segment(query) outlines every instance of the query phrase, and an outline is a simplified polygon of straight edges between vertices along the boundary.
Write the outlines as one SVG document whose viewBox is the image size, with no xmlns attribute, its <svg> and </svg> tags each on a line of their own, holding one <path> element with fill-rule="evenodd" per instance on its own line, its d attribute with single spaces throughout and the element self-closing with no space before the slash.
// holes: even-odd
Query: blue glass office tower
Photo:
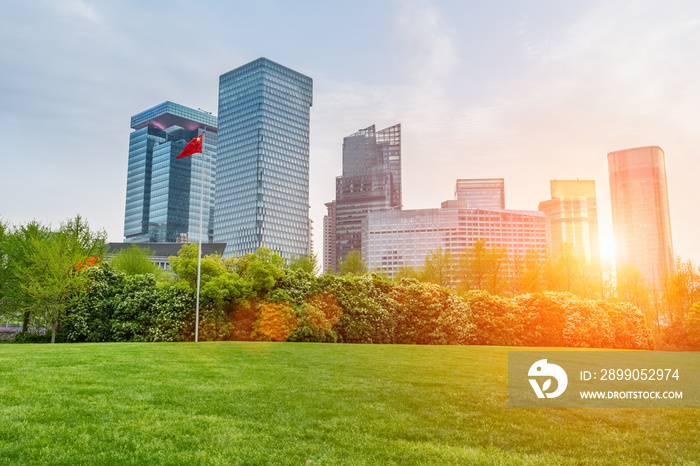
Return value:
<svg viewBox="0 0 700 466">
<path fill-rule="evenodd" d="M 309 254 L 309 123 L 312 100 L 312 79 L 265 58 L 260 58 L 220 76 L 219 95 L 219 142 L 217 154 L 217 176 L 214 227 L 214 241 L 227 243 L 225 256 L 250 254 L 263 245 L 288 259 Z"/>
<path fill-rule="evenodd" d="M 217 140 L 217 118 L 211 114 L 167 101 L 131 117 L 131 128 L 135 130 L 130 135 L 124 232 L 125 242 L 172 242 L 185 239 L 191 242 L 199 242 L 200 200 L 204 189 L 203 230 L 203 242 L 211 242 L 213 238 L 213 218 L 215 167 Z M 205 132 L 204 153 L 177 160 L 177 156 L 189 140 Z"/>
</svg>

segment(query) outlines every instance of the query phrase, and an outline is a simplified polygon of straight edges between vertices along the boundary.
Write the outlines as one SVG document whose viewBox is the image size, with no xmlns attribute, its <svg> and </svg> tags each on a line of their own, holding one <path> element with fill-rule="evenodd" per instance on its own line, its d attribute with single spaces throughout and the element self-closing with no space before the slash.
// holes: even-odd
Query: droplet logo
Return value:
<svg viewBox="0 0 700 466">
<path fill-rule="evenodd" d="M 548 363 L 546 359 L 542 359 L 535 362 L 530 368 L 528 372 L 528 377 L 538 377 L 528 379 L 538 398 L 555 398 L 561 395 L 565 390 L 568 384 L 568 378 L 566 372 L 559 365 Z M 551 388 L 552 378 L 554 378 L 557 382 L 556 390 L 550 393 L 546 392 Z M 537 378 L 546 378 L 540 387 Z"/>
</svg>

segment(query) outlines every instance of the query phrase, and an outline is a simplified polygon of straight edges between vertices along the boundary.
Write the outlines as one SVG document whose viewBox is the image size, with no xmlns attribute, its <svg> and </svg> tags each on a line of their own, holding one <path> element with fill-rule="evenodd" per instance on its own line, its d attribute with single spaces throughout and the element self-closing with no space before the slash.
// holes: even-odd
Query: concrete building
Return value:
<svg viewBox="0 0 700 466">
<path fill-rule="evenodd" d="M 451 253 L 455 257 L 474 245 L 479 240 L 485 240 L 487 246 L 505 247 L 510 257 L 521 256 L 531 249 L 544 254 L 547 249 L 547 240 L 545 216 L 542 212 L 532 211 L 475 209 L 464 207 L 464 201 L 447 201 L 442 208 L 412 210 L 373 212 L 368 213 L 362 222 L 362 256 L 370 270 L 377 270 L 387 273 L 391 278 L 401 266 L 422 267 L 428 254 L 440 248 Z"/>
</svg>

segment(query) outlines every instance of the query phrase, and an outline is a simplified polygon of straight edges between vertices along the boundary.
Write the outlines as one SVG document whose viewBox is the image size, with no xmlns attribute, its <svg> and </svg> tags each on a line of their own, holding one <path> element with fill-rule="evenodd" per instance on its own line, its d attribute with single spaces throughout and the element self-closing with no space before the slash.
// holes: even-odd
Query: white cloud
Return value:
<svg viewBox="0 0 700 466">
<path fill-rule="evenodd" d="M 102 21 L 102 18 L 91 5 L 82 0 L 70 0 L 58 3 L 57 6 L 62 12 L 82 18 L 95 23 Z"/>
</svg>

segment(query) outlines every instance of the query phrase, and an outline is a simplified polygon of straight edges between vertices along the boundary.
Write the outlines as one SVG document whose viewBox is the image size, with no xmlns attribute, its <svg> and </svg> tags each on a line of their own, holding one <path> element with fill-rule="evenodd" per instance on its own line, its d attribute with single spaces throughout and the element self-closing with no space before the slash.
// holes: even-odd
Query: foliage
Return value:
<svg viewBox="0 0 700 466">
<path fill-rule="evenodd" d="M 59 324 L 67 309 L 87 285 L 87 269 L 83 264 L 96 264 L 96 258 L 104 257 L 106 233 L 91 231 L 88 224 L 78 216 L 74 218 L 62 224 L 58 231 L 29 237 L 25 245 L 24 260 L 15 271 L 19 284 L 19 289 L 26 299 L 30 301 L 36 315 L 51 327 L 52 341 L 54 343 Z"/>
<path fill-rule="evenodd" d="M 347 254 L 345 259 L 340 261 L 339 266 L 339 275 L 359 275 L 367 273 L 367 268 L 366 263 L 362 260 L 360 251 L 352 250 Z"/>
<path fill-rule="evenodd" d="M 310 254 L 312 255 L 303 256 L 294 258 L 289 262 L 288 267 L 290 271 L 294 271 L 301 270 L 308 273 L 312 275 L 318 274 L 319 270 L 318 258 L 316 254 Z"/>
<path fill-rule="evenodd" d="M 152 261 L 153 252 L 147 248 L 142 248 L 135 244 L 133 244 L 128 248 L 120 250 L 110 261 L 111 267 L 118 272 L 122 272 L 127 275 L 140 275 L 151 274 L 158 276 L 162 269 Z"/>
<path fill-rule="evenodd" d="M 392 313 L 394 317 L 395 327 L 394 342 L 405 344 L 468 344 L 474 341 L 474 326 L 471 322 L 468 306 L 451 292 L 446 289 L 435 284 L 423 283 L 406 279 L 390 290 L 388 297 L 392 302 Z"/>
<path fill-rule="evenodd" d="M 263 302 L 260 308 L 260 315 L 251 336 L 255 339 L 280 342 L 285 341 L 298 328 L 298 319 L 291 306 L 288 302 Z"/>
<path fill-rule="evenodd" d="M 686 333 L 688 341 L 693 348 L 700 349 L 700 300 L 691 306 L 689 311 L 683 324 L 684 329 Z"/>
<path fill-rule="evenodd" d="M 511 300 L 490 294 L 481 290 L 471 290 L 464 297 L 469 310 L 471 321 L 474 326 L 474 343 L 482 345 L 520 345 L 523 337 L 524 324 L 520 318 L 517 306 Z"/>
<path fill-rule="evenodd" d="M 47 334 L 41 335 L 35 333 L 25 332 L 18 332 L 11 341 L 14 343 L 51 343 L 51 336 Z"/>
<path fill-rule="evenodd" d="M 458 271 L 458 276 L 459 288 L 464 291 L 475 290 L 485 290 L 493 294 L 499 294 L 507 288 L 508 264 L 507 249 L 493 245 L 487 249 L 485 240 L 477 240 L 473 247 L 467 249 L 459 256 Z"/>
<path fill-rule="evenodd" d="M 437 250 L 433 251 L 426 256 L 421 275 L 422 280 L 428 282 L 436 284 L 443 287 L 452 286 L 454 279 L 454 263 L 450 251 L 445 251 L 440 246 Z"/>
<path fill-rule="evenodd" d="M 101 267 L 91 272 L 92 283 L 75 306 L 71 308 L 64 320 L 66 340 L 75 342 L 122 341 L 184 341 L 192 339 L 194 331 L 194 298 L 191 293 L 174 287 L 157 287 L 153 274 L 128 276 L 123 273 L 117 273 L 105 267 Z"/>
</svg>

